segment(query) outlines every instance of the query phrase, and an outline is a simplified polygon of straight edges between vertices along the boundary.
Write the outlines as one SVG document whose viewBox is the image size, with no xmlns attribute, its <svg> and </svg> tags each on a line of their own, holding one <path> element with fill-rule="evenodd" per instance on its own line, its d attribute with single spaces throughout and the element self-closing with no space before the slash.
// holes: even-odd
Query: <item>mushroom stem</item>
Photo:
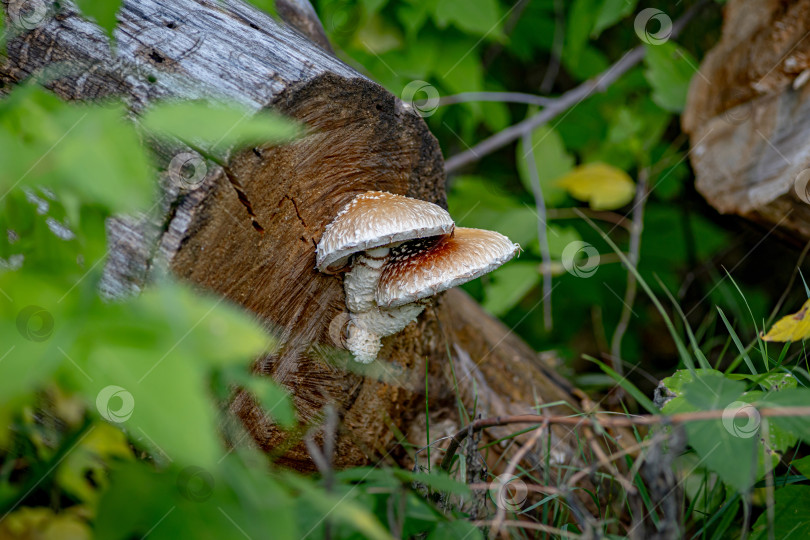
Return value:
<svg viewBox="0 0 810 540">
<path fill-rule="evenodd" d="M 383 267 L 387 260 L 390 249 L 387 246 L 366 251 L 356 256 L 351 271 L 346 274 L 344 281 L 344 287 L 346 295 L 346 304 L 349 311 L 355 313 L 364 312 L 376 307 L 375 295 Z"/>
<path fill-rule="evenodd" d="M 425 302 L 407 304 L 394 308 L 380 308 L 375 306 L 368 310 L 360 312 L 351 312 L 347 336 L 346 345 L 358 362 L 366 364 L 375 360 L 382 345 L 380 340 L 386 336 L 398 333 L 418 317 L 425 307 Z"/>
</svg>

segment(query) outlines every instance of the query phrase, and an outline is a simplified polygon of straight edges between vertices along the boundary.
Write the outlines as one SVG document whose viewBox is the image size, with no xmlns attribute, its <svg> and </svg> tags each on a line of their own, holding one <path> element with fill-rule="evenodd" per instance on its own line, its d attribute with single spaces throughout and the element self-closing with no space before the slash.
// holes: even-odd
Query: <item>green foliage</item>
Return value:
<svg viewBox="0 0 810 540">
<path fill-rule="evenodd" d="M 84 14 L 90 17 L 100 26 L 104 29 L 108 36 L 112 37 L 113 31 L 117 22 L 116 16 L 121 4 L 121 0 L 106 0 L 102 1 L 94 0 L 77 0 L 77 4 L 82 12 Z"/>
<path fill-rule="evenodd" d="M 174 103 L 163 103 L 151 108 L 143 115 L 142 122 L 147 129 L 174 136 L 191 143 L 205 141 L 207 150 L 218 153 L 236 144 L 245 145 L 291 141 L 301 132 L 296 124 L 271 111 L 252 111 L 236 105 L 225 105 L 200 102 L 176 102 Z"/>
<path fill-rule="evenodd" d="M 646 67 L 645 75 L 653 90 L 652 95 L 653 101 L 663 109 L 673 112 L 680 112 L 684 109 L 690 80 L 697 70 L 697 62 L 689 53 L 674 43 L 669 42 L 656 45 L 646 45 L 645 63 Z"/>
<path fill-rule="evenodd" d="M 387 467 L 347 469 L 327 479 L 282 471 L 265 455 L 237 444 L 249 435 L 222 429 L 224 405 L 239 387 L 261 403 L 271 419 L 298 441 L 313 420 L 299 418 L 287 390 L 247 370 L 252 361 L 275 345 L 271 336 L 244 310 L 163 276 L 132 297 L 109 302 L 98 297 L 107 250 L 104 222 L 113 215 L 150 215 L 156 204 L 154 165 L 143 144 L 144 135 L 182 142 L 216 162 L 241 145 L 286 142 L 303 133 L 302 127 L 277 115 L 225 103 L 161 102 L 134 118 L 120 102 L 66 105 L 31 81 L 0 99 L 0 389 L 0 538 L 13 531 L 48 530 L 56 537 L 130 538 L 134 537 L 273 538 L 484 538 L 467 517 L 473 491 L 461 481 L 468 465 L 461 459 L 457 476 Z M 802 343 L 770 350 L 756 337 L 776 300 L 756 261 L 758 278 L 735 282 L 720 267 L 738 268 L 749 254 L 731 252 L 738 230 L 714 217 L 692 191 L 685 139 L 677 129 L 690 81 L 709 42 L 686 31 L 678 40 L 646 46 L 644 63 L 531 133 L 532 157 L 521 140 L 449 179 L 448 206 L 459 225 L 498 230 L 523 246 L 520 257 L 465 288 L 537 349 L 555 349 L 566 364 L 559 369 L 596 393 L 621 387 L 627 399 L 611 413 L 714 414 L 684 423 L 688 446 L 672 465 L 686 494 L 682 529 L 694 537 L 780 537 L 809 531 L 808 506 L 810 422 L 803 416 L 760 416 L 761 410 L 808 406 L 810 373 Z M 340 56 L 399 96 L 412 81 L 425 81 L 440 94 L 504 90 L 557 95 L 602 72 L 640 42 L 632 20 L 644 6 L 634 0 L 536 0 L 520 6 L 498 0 L 361 0 L 319 0 L 315 6 Z M 448 157 L 537 112 L 536 106 L 500 102 L 464 102 L 428 111 L 425 118 Z M 572 171 L 597 162 L 647 185 L 639 264 L 628 272 L 633 213 L 629 181 L 612 203 L 587 210 L 559 181 Z M 572 532 L 574 517 L 564 499 L 551 494 L 514 513 Z M 79 7 L 111 36 L 120 2 L 79 1 Z M 624 369 L 611 362 L 610 340 L 625 312 L 630 320 L 619 350 Z M 547 331 L 541 313 L 544 284 L 553 286 L 553 329 Z M 600 507 L 606 534 L 614 534 L 625 518 Z M 646 296 L 625 303 L 629 272 Z M 548 485 L 557 470 L 546 462 L 549 478 L 533 478 L 539 471 L 520 471 L 523 478 Z M 651 397 L 658 378 L 668 401 L 660 412 Z M 635 485 L 653 515 L 656 507 L 640 477 Z M 537 208 L 532 178 L 536 171 L 546 208 Z M 582 200 L 607 195 L 595 181 Z M 274 0 L 254 0 L 253 4 L 275 15 Z M 637 434 L 640 444 L 672 428 Z M 667 6 L 673 20 L 686 6 Z M 540 246 L 544 236 L 551 260 L 545 260 Z M 750 532 L 736 524 L 748 515 Z M 9 28 L 0 12 L 0 36 Z M 582 265 L 595 259 L 594 272 Z M 767 260 L 774 273 L 781 263 Z"/>
</svg>

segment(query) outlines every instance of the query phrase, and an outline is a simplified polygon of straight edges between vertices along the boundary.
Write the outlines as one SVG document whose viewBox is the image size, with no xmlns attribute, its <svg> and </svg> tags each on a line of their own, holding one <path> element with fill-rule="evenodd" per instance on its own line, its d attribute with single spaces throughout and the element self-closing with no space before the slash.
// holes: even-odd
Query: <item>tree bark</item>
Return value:
<svg viewBox="0 0 810 540">
<path fill-rule="evenodd" d="M 137 293 L 157 267 L 166 266 L 181 279 L 219 294 L 255 314 L 277 338 L 278 346 L 256 362 L 254 370 L 272 377 L 291 391 L 303 427 L 318 422 L 327 403 L 336 405 L 342 421 L 335 454 L 335 466 L 358 465 L 389 456 L 402 463 L 407 461 L 400 434 L 415 446 L 427 445 L 426 400 L 432 440 L 455 432 L 463 423 L 460 414 L 502 415 L 532 412 L 537 405 L 559 401 L 577 404 L 573 388 L 555 374 L 548 356 L 540 356 L 458 289 L 441 295 L 402 333 L 386 338 L 379 359 L 368 367 L 358 365 L 330 338 L 330 326 L 345 310 L 342 278 L 315 271 L 315 247 L 325 226 L 342 206 L 364 190 L 382 190 L 427 200 L 445 206 L 443 159 L 437 142 L 420 116 L 399 99 L 333 57 L 326 42 L 316 45 L 323 32 L 312 11 L 299 10 L 300 21 L 285 24 L 237 0 L 125 0 L 115 34 L 116 52 L 113 56 L 104 33 L 79 16 L 71 3 L 8 42 L 8 57 L 0 72 L 6 90 L 49 66 L 65 62 L 68 67 L 46 85 L 65 100 L 124 99 L 136 114 L 149 104 L 164 97 L 229 99 L 258 110 L 269 106 L 308 125 L 308 134 L 291 144 L 234 150 L 225 169 L 209 162 L 205 180 L 188 187 L 169 172 L 176 152 L 189 149 L 154 145 L 161 167 L 161 201 L 154 214 L 112 219 L 108 227 L 110 250 L 102 288 L 109 296 Z M 314 467 L 299 434 L 280 431 L 249 395 L 238 392 L 229 406 L 262 449 L 280 454 L 283 462 L 303 471 Z M 535 462 L 540 466 L 549 447 L 554 465 L 578 460 L 577 441 L 562 427 L 551 430 L 552 443 L 542 439 L 536 447 Z M 508 427 L 490 430 L 489 440 L 509 434 Z M 571 413 L 571 407 L 560 407 L 558 413 Z"/>
<path fill-rule="evenodd" d="M 737 214 L 785 233 L 788 238 L 802 243 L 810 238 L 810 124 L 806 120 L 810 115 L 810 54 L 810 0 L 730 0 L 725 8 L 723 30 L 721 40 L 706 56 L 691 83 L 688 101 L 682 120 L 684 130 L 690 134 L 692 145 L 690 158 L 695 171 L 697 188 L 719 212 Z"/>
</svg>

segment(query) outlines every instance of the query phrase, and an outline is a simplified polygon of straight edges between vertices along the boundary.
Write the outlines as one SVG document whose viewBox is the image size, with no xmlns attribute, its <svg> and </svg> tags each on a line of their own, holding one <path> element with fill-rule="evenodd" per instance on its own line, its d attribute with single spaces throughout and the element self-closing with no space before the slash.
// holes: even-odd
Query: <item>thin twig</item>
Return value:
<svg viewBox="0 0 810 540">
<path fill-rule="evenodd" d="M 546 206 L 540 181 L 538 168 L 534 156 L 532 137 L 532 132 L 522 135 L 523 147 L 527 149 L 523 157 L 526 161 L 536 208 L 538 239 L 541 253 L 542 285 L 543 321 L 546 332 L 550 332 L 553 326 L 552 315 L 552 278 L 551 257 L 547 232 Z"/>
<path fill-rule="evenodd" d="M 467 150 L 449 158 L 445 164 L 445 171 L 449 174 L 501 148 L 543 125 L 565 111 L 571 108 L 595 93 L 605 91 L 609 86 L 642 60 L 645 54 L 645 46 L 639 45 L 625 54 L 604 72 L 557 97 L 547 104 L 542 111 L 489 137 Z M 675 37 L 702 7 L 708 4 L 708 0 L 702 0 L 693 6 L 672 25 L 672 37 Z"/>
<path fill-rule="evenodd" d="M 511 520 L 506 520 L 501 524 L 506 527 L 515 527 L 536 530 L 556 535 L 567 538 L 580 538 L 581 535 L 572 532 L 542 524 L 527 521 Z M 494 521 L 475 521 L 474 524 L 479 527 L 484 527 L 492 525 Z"/>
<path fill-rule="evenodd" d="M 623 337 L 628 327 L 637 290 L 637 283 L 635 273 L 628 268 L 626 287 L 621 314 L 611 342 L 611 357 L 613 370 L 621 376 L 624 372 L 621 356 L 621 346 Z M 644 204 L 647 196 L 647 180 L 648 172 L 646 168 L 642 168 L 639 173 L 632 215 L 632 221 L 630 237 L 628 259 L 633 268 L 637 268 L 640 255 L 640 244 L 643 227 Z"/>
<path fill-rule="evenodd" d="M 518 103 L 542 106 L 554 101 L 555 99 L 533 94 L 517 92 L 464 92 L 440 97 L 438 102 L 439 106 L 443 106 L 469 102 L 491 102 Z M 427 99 L 423 103 L 427 104 Z"/>
<path fill-rule="evenodd" d="M 554 0 L 555 20 L 555 27 L 549 64 L 543 78 L 540 87 L 541 93 L 547 93 L 551 91 L 557 78 L 561 64 L 561 59 L 565 37 L 564 30 L 564 26 L 565 22 L 563 4 L 561 0 Z"/>
<path fill-rule="evenodd" d="M 609 222 L 622 227 L 630 231 L 632 228 L 632 222 L 624 216 L 615 212 L 603 211 L 595 211 L 584 208 L 577 208 L 577 210 L 587 215 L 592 219 Z M 574 212 L 574 208 L 547 208 L 546 213 L 549 220 L 562 219 L 581 219 L 578 214 Z"/>
<path fill-rule="evenodd" d="M 514 424 L 540 424 L 544 423 L 573 426 L 577 426 L 589 421 L 597 423 L 603 427 L 614 428 L 662 424 L 678 424 L 691 421 L 701 421 L 719 419 L 730 413 L 725 410 L 711 410 L 665 415 L 611 416 L 604 413 L 598 418 L 592 415 L 564 416 L 522 415 L 500 416 L 487 418 L 474 421 L 472 427 L 473 432 L 488 428 Z M 804 407 L 790 407 L 766 408 L 758 410 L 760 417 L 810 416 L 810 406 Z M 466 438 L 469 428 L 465 427 L 456 433 L 452 438 L 440 467 L 445 471 L 449 470 L 458 447 Z M 736 415 L 745 415 L 746 411 L 736 411 Z"/>
</svg>

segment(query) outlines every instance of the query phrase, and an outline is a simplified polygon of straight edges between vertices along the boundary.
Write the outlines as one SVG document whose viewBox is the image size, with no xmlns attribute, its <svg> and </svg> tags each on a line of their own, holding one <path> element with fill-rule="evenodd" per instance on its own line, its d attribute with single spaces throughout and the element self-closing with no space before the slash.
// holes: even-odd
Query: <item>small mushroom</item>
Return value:
<svg viewBox="0 0 810 540">
<path fill-rule="evenodd" d="M 434 295 L 477 278 L 497 268 L 511 259 L 520 248 L 518 244 L 513 243 L 505 236 L 494 231 L 457 227 L 453 234 L 438 239 L 434 245 L 426 250 L 413 250 L 408 243 L 393 249 L 382 275 L 375 297 L 378 306 L 389 308 L 402 306 Z"/>
<path fill-rule="evenodd" d="M 357 197 L 344 207 L 326 228 L 317 248 L 317 269 L 323 272 L 334 273 L 350 268 L 343 281 L 349 318 L 346 327 L 346 345 L 358 362 L 367 363 L 374 361 L 381 347 L 381 339 L 402 330 L 422 312 L 428 297 L 489 272 L 512 258 L 519 247 L 498 233 L 474 229 L 456 228 L 448 213 L 432 203 L 383 192 L 367 192 Z"/>
<path fill-rule="evenodd" d="M 382 268 L 387 260 L 390 248 L 410 240 L 449 234 L 454 230 L 454 223 L 447 211 L 432 203 L 386 192 L 370 191 L 357 196 L 340 211 L 335 218 L 325 229 L 317 248 L 316 266 L 321 272 L 336 273 L 347 267 L 354 256 L 344 282 L 347 306 L 350 312 L 361 312 L 375 306 L 374 297 Z"/>
</svg>

